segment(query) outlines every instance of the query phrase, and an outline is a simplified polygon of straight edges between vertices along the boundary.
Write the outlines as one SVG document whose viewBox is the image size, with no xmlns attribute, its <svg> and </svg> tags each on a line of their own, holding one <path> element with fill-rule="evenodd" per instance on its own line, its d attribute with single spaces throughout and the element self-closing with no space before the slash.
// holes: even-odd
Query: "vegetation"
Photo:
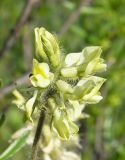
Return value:
<svg viewBox="0 0 125 160">
<path fill-rule="evenodd" d="M 84 48 L 88 46 L 102 46 L 103 51 L 102 56 L 107 64 L 107 71 L 98 75 L 105 78 L 107 80 L 101 91 L 102 93 L 103 99 L 100 103 L 96 104 L 87 105 L 83 112 L 89 115 L 89 118 L 79 120 L 80 126 L 79 134 L 81 147 L 78 152 L 82 154 L 82 160 L 94 159 L 101 160 L 125 160 L 125 146 L 124 123 L 125 119 L 124 112 L 124 100 L 125 96 L 124 91 L 125 86 L 124 79 L 125 75 L 124 70 L 125 64 L 124 60 L 125 56 L 124 52 L 125 22 L 125 12 L 124 8 L 125 4 L 124 0 L 117 1 L 115 0 L 94 0 L 96 1 L 88 0 L 79 1 L 71 0 L 72 1 L 64 0 L 56 1 L 58 0 L 45 0 L 41 1 L 37 0 L 29 0 L 25 1 L 19 0 L 15 4 L 13 0 L 0 1 L 0 30 L 1 34 L 0 39 L 0 87 L 1 85 L 0 94 L 0 145 L 0 154 L 9 146 L 9 140 L 14 141 L 15 145 L 19 145 L 21 149 L 18 153 L 15 149 L 15 156 L 8 158 L 11 160 L 15 159 L 20 160 L 30 158 L 31 152 L 31 148 L 26 145 L 26 146 L 22 148 L 21 140 L 27 137 L 32 126 L 28 125 L 22 130 L 28 129 L 18 142 L 14 140 L 18 137 L 16 131 L 23 127 L 27 117 L 11 102 L 14 98 L 12 91 L 16 88 L 24 93 L 24 97 L 28 97 L 32 90 L 30 87 L 28 91 L 26 91 L 27 82 L 29 86 L 28 75 L 30 74 L 32 65 L 32 60 L 35 55 L 34 30 L 36 26 L 42 26 L 58 37 L 60 46 L 63 53 L 79 52 Z M 48 128 L 45 128 L 45 133 L 49 132 Z M 70 148 L 76 151 L 69 143 Z"/>
</svg>

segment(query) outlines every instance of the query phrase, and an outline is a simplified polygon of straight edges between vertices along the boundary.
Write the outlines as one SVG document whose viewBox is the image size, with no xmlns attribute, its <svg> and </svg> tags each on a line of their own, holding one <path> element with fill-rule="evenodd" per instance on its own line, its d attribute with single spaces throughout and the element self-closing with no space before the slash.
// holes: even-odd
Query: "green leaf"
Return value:
<svg viewBox="0 0 125 160">
<path fill-rule="evenodd" d="M 97 8 L 87 7 L 83 7 L 81 10 L 81 14 L 92 15 L 98 15 L 106 13 L 105 12 L 105 10 L 100 8 L 95 7 Z"/>
<path fill-rule="evenodd" d="M 11 144 L 10 145 L 0 156 L 0 160 L 5 160 L 11 157 L 18 151 L 26 144 L 26 140 L 28 137 L 30 133 L 29 129 L 28 131 L 27 131 L 17 139 Z"/>
<path fill-rule="evenodd" d="M 77 4 L 74 3 L 69 1 L 65 1 L 64 4 L 65 7 L 70 10 L 74 10 L 75 9 L 75 5 Z"/>
</svg>

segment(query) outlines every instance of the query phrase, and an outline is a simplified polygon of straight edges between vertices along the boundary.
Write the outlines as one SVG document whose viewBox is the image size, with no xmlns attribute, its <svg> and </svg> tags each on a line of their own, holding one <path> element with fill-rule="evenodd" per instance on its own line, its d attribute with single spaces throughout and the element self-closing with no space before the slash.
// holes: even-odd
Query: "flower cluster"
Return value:
<svg viewBox="0 0 125 160">
<path fill-rule="evenodd" d="M 65 141 L 63 141 L 53 134 L 52 133 L 49 126 L 48 125 L 44 125 L 42 135 L 43 139 L 41 140 L 40 147 L 42 151 L 43 155 L 42 153 L 42 159 L 45 160 L 68 160 L 66 159 L 71 160 L 80 160 L 80 156 L 78 155 L 77 154 L 75 150 L 76 146 L 80 151 L 81 146 L 79 144 L 79 139 L 78 135 L 73 136 L 68 142 L 69 143 L 65 143 Z M 75 148 L 72 150 L 71 152 L 71 148 Z"/>
<path fill-rule="evenodd" d="M 14 91 L 14 95 L 18 98 L 13 101 L 17 106 L 25 111 L 28 119 L 32 121 L 33 113 L 36 109 L 38 112 L 41 108 L 46 110 L 46 116 L 49 117 L 46 122 L 52 129 L 54 133 L 58 135 L 61 139 L 66 140 L 71 138 L 75 134 L 80 130 L 76 122 L 80 117 L 84 117 L 88 116 L 82 112 L 86 104 L 94 104 L 98 102 L 103 99 L 99 91 L 102 85 L 105 81 L 105 79 L 94 75 L 99 72 L 106 71 L 106 65 L 103 60 L 104 59 L 100 58 L 102 50 L 100 46 L 95 46 L 87 47 L 78 53 L 72 53 L 68 54 L 64 57 L 62 53 L 57 40 L 55 36 L 50 33 L 44 28 L 36 28 L 35 31 L 36 53 L 36 57 L 33 60 L 33 66 L 32 73 L 29 78 L 31 83 L 33 87 L 34 92 L 32 96 L 27 101 L 18 91 Z"/>
<path fill-rule="evenodd" d="M 39 155 L 39 159 L 46 160 L 79 160 L 81 159 L 78 153 L 79 153 L 81 149 L 81 145 L 79 143 L 79 137 L 78 135 L 72 136 L 70 140 L 69 139 L 67 144 L 64 140 L 59 139 L 54 132 L 51 132 L 50 126 L 48 124 L 44 124 L 42 130 L 41 138 L 39 144 L 39 149 L 41 150 L 42 154 Z M 30 124 L 32 123 L 27 123 L 25 126 L 14 133 L 11 138 L 12 141 L 16 139 L 26 132 L 27 131 L 32 131 L 29 137 L 27 138 L 26 143 L 28 146 L 32 146 L 34 137 L 34 133 L 35 131 L 33 125 Z M 77 152 L 76 150 L 77 148 Z"/>
</svg>

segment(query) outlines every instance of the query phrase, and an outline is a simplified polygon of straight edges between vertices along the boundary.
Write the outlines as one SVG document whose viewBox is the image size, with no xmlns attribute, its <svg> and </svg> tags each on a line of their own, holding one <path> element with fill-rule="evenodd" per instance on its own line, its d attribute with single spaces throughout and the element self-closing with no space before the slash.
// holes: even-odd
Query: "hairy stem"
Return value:
<svg viewBox="0 0 125 160">
<path fill-rule="evenodd" d="M 45 111 L 43 110 L 41 110 L 40 116 L 38 122 L 36 131 L 33 143 L 32 150 L 31 160 L 36 160 L 37 158 L 38 144 L 40 138 L 41 132 L 43 125 L 45 117 Z"/>
</svg>

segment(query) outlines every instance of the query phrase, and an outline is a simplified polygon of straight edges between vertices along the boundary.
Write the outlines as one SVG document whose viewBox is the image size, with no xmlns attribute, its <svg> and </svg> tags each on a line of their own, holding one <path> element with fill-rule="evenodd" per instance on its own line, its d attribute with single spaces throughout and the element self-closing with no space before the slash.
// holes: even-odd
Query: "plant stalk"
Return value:
<svg viewBox="0 0 125 160">
<path fill-rule="evenodd" d="M 37 158 L 38 146 L 41 133 L 41 132 L 43 125 L 45 117 L 45 110 L 41 110 L 40 116 L 38 122 L 36 131 L 33 143 L 32 149 L 31 160 L 36 160 Z"/>
</svg>

